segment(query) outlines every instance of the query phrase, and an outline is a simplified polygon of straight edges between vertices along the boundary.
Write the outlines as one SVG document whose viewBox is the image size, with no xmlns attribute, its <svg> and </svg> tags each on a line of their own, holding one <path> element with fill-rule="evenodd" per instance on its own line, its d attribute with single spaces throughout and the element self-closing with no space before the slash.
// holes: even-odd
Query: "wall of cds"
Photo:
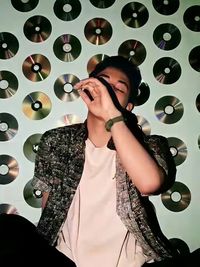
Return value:
<svg viewBox="0 0 200 267">
<path fill-rule="evenodd" d="M 125 0 L 20 0 L 0 0 L 0 161 L 0 212 L 21 214 L 36 224 L 41 212 L 41 193 L 32 189 L 31 184 L 34 168 L 34 161 L 41 135 L 48 129 L 85 121 L 87 110 L 73 86 L 79 80 L 86 77 L 93 67 L 106 56 L 119 54 L 128 58 L 140 67 L 143 78 L 134 111 L 138 118 L 138 122 L 146 134 L 161 134 L 168 138 L 170 149 L 177 167 L 177 177 L 174 186 L 169 190 L 160 196 L 150 197 L 155 208 L 163 231 L 179 250 L 192 250 L 200 246 L 199 228 L 200 222 L 199 197 L 200 180 L 199 174 L 200 146 L 200 35 L 200 0 L 154 0 L 150 1 L 140 0 L 135 1 Z"/>
</svg>

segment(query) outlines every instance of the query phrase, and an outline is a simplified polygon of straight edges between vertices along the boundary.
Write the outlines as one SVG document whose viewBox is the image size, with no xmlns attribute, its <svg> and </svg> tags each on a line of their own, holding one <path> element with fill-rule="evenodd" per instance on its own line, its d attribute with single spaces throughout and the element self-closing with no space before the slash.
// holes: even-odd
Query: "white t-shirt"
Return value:
<svg viewBox="0 0 200 267">
<path fill-rule="evenodd" d="M 69 210 L 68 215 L 59 238 L 57 248 L 59 250 L 76 263 L 77 267 L 140 267 L 144 263 L 146 259 L 132 234 L 129 233 L 116 212 L 116 179 L 114 179 L 116 170 L 116 151 L 110 150 L 107 146 L 98 148 L 94 146 L 91 140 L 86 139 L 85 162 L 82 177 Z"/>
</svg>

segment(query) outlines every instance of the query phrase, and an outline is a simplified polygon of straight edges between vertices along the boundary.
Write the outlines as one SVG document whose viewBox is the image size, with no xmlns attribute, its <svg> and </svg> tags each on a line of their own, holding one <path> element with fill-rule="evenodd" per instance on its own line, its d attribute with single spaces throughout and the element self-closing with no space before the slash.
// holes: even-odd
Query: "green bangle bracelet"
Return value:
<svg viewBox="0 0 200 267">
<path fill-rule="evenodd" d="M 125 121 L 124 117 L 121 115 L 119 116 L 118 116 L 108 120 L 105 124 L 105 127 L 108 132 L 112 131 L 111 130 L 111 128 L 114 124 L 115 123 L 121 121 Z"/>
</svg>

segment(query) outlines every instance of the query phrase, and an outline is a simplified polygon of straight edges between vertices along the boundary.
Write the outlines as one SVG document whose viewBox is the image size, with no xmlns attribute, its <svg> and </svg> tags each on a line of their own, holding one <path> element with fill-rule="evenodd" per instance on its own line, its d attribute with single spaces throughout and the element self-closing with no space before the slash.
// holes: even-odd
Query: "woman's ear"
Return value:
<svg viewBox="0 0 200 267">
<path fill-rule="evenodd" d="M 128 111 L 132 111 L 134 107 L 134 104 L 129 102 L 126 107 L 126 108 Z"/>
</svg>

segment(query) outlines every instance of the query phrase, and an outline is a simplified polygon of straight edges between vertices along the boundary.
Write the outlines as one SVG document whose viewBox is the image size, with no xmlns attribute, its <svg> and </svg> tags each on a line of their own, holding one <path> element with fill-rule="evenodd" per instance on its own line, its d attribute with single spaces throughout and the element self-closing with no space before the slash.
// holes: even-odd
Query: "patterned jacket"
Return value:
<svg viewBox="0 0 200 267">
<path fill-rule="evenodd" d="M 82 175 L 85 157 L 85 141 L 88 135 L 86 123 L 70 125 L 49 130 L 42 135 L 35 161 L 35 172 L 32 181 L 33 188 L 49 192 L 49 197 L 38 223 L 37 230 L 51 245 L 55 245 L 63 224 L 66 218 L 71 203 Z M 138 241 L 148 259 L 152 258 L 158 261 L 172 256 L 174 252 L 170 245 L 170 243 L 161 231 L 156 217 L 154 208 L 148 197 L 142 196 L 131 181 L 117 156 L 116 163 L 116 170 L 117 206 L 117 213 L 126 227 L 134 236 Z M 145 137 L 145 141 L 150 148 L 156 161 L 164 170 L 169 181 L 168 185 L 165 185 L 158 194 L 163 192 L 170 188 L 175 180 L 176 168 L 165 137 L 157 135 L 151 135 Z M 108 144 L 109 149 L 114 149 L 114 145 L 111 138 Z"/>
</svg>

